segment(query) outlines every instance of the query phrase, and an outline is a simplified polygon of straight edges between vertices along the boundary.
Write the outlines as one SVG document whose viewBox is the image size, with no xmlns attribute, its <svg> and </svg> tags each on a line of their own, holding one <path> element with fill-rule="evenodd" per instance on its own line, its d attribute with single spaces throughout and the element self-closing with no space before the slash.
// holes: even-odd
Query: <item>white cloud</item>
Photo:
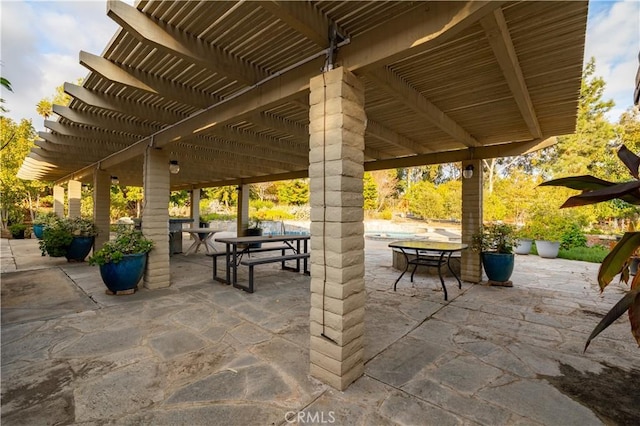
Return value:
<svg viewBox="0 0 640 426">
<path fill-rule="evenodd" d="M 5 105 L 10 111 L 7 115 L 17 121 L 23 118 L 31 119 L 36 129 L 43 129 L 43 120 L 35 111 L 35 106 L 41 99 L 53 97 L 56 88 L 66 82 L 74 82 L 79 78 L 85 78 L 89 71 L 80 65 L 78 60 L 80 49 L 100 55 L 119 26 L 106 16 L 106 0 L 98 1 L 46 1 L 29 2 L 23 1 L 2 2 L 1 41 L 2 75 L 10 81 L 14 92 L 3 92 L 2 97 L 7 101 Z"/>
<path fill-rule="evenodd" d="M 602 77 L 606 83 L 604 94 L 604 99 L 614 99 L 616 106 L 609 114 L 609 120 L 617 121 L 621 113 L 633 104 L 632 97 L 634 88 L 636 72 L 638 68 L 638 53 L 640 49 L 640 3 L 636 1 L 619 2 L 592 2 L 587 31 L 585 54 L 585 61 L 592 57 L 596 57 L 596 74 Z"/>
</svg>

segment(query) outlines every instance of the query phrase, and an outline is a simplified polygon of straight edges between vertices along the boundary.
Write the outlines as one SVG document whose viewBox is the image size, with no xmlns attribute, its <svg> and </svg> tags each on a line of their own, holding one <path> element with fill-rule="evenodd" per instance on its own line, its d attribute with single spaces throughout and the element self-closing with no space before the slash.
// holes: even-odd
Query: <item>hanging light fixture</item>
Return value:
<svg viewBox="0 0 640 426">
<path fill-rule="evenodd" d="M 463 171 L 463 177 L 466 179 L 472 178 L 474 170 L 474 166 L 470 164 L 466 166 Z"/>
<path fill-rule="evenodd" d="M 119 180 L 117 176 L 111 176 L 111 184 L 113 185 L 117 185 L 119 184 Z"/>
<path fill-rule="evenodd" d="M 169 165 L 169 169 L 170 173 L 175 174 L 177 174 L 180 170 L 180 165 L 179 165 L 177 160 L 170 160 Z"/>
</svg>

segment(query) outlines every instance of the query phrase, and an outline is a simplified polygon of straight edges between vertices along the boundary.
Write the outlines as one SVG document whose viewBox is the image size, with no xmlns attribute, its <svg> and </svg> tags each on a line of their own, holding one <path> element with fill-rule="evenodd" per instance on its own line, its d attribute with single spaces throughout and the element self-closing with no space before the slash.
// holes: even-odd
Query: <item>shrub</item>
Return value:
<svg viewBox="0 0 640 426">
<path fill-rule="evenodd" d="M 153 242 L 145 237 L 141 231 L 124 226 L 120 226 L 115 240 L 105 243 L 104 246 L 88 259 L 90 265 L 103 265 L 107 263 L 117 263 L 121 261 L 124 255 L 131 254 L 148 253 L 153 247 Z"/>
<path fill-rule="evenodd" d="M 576 224 L 571 224 L 564 232 L 561 238 L 561 243 L 560 248 L 567 250 L 573 248 L 582 247 L 586 247 L 587 243 L 587 239 L 580 227 Z"/>
</svg>

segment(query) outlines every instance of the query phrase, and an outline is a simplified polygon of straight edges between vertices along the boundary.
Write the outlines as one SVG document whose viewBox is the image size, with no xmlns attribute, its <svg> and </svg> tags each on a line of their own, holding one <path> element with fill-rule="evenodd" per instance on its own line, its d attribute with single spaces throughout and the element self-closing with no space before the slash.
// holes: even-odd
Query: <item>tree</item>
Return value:
<svg viewBox="0 0 640 426">
<path fill-rule="evenodd" d="M 374 209 L 378 212 L 388 207 L 391 200 L 397 193 L 398 185 L 398 179 L 396 170 L 381 170 L 369 172 L 374 182 L 377 192 Z"/>
<path fill-rule="evenodd" d="M 440 218 L 444 217 L 444 212 L 442 196 L 436 189 L 435 185 L 428 181 L 422 181 L 416 183 L 411 186 L 405 195 L 405 198 L 408 203 L 408 208 L 410 212 L 419 216 L 425 219 L 430 218 Z"/>
<path fill-rule="evenodd" d="M 39 181 L 26 181 L 16 177 L 24 159 L 34 144 L 35 132 L 29 120 L 24 119 L 18 124 L 6 117 L 0 117 L 0 139 L 2 148 L 2 167 L 0 171 L 0 208 L 3 228 L 6 229 L 9 222 L 23 222 L 23 211 L 25 207 L 32 208 L 28 202 L 35 197 L 43 187 Z"/>
<path fill-rule="evenodd" d="M 378 189 L 371 172 L 365 172 L 363 179 L 363 208 L 366 210 L 372 210 L 376 209 L 378 194 Z"/>
<path fill-rule="evenodd" d="M 595 75 L 595 59 L 591 57 L 583 72 L 580 97 L 579 101 L 575 134 L 559 137 L 556 145 L 550 148 L 551 155 L 546 167 L 549 173 L 553 178 L 571 175 L 582 175 L 587 173 L 600 177 L 606 177 L 606 172 L 603 161 L 604 158 L 613 156 L 613 151 L 609 148 L 610 142 L 615 141 L 615 127 L 607 120 L 606 115 L 615 105 L 613 101 L 603 99 L 605 84 L 603 78 Z"/>
<path fill-rule="evenodd" d="M 303 205 L 309 202 L 309 185 L 308 180 L 302 179 L 297 179 L 290 181 L 277 182 L 277 188 L 278 198 L 281 203 L 297 205 Z"/>
<path fill-rule="evenodd" d="M 39 101 L 36 105 L 36 112 L 41 116 L 46 119 L 54 113 L 52 109 L 54 104 L 65 106 L 70 104 L 72 98 L 64 92 L 64 84 L 56 87 L 56 91 L 52 98 L 44 98 Z M 81 79 L 77 79 L 75 84 L 80 85 L 82 84 L 83 79 L 79 78 Z"/>
</svg>

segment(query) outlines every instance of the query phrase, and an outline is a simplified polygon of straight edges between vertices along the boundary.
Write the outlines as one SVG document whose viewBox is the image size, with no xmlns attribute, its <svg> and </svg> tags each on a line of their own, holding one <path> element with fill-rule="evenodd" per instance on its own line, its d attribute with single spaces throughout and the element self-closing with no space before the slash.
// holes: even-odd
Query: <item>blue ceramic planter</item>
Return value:
<svg viewBox="0 0 640 426">
<path fill-rule="evenodd" d="M 37 239 L 42 239 L 43 235 L 44 225 L 40 224 L 34 224 L 33 227 L 33 232 Z"/>
<path fill-rule="evenodd" d="M 515 255 L 502 253 L 482 252 L 482 258 L 483 266 L 486 274 L 489 280 L 499 282 L 503 282 L 508 281 L 513 272 Z"/>
<path fill-rule="evenodd" d="M 95 237 L 91 236 L 92 237 L 74 237 L 71 243 L 67 249 L 66 258 L 70 261 L 77 261 L 82 262 L 90 252 L 93 246 Z"/>
<path fill-rule="evenodd" d="M 100 273 L 103 281 L 109 290 L 114 293 L 121 291 L 134 289 L 143 276 L 147 260 L 147 253 L 124 255 L 123 259 L 117 263 L 107 263 L 100 266 Z"/>
</svg>

